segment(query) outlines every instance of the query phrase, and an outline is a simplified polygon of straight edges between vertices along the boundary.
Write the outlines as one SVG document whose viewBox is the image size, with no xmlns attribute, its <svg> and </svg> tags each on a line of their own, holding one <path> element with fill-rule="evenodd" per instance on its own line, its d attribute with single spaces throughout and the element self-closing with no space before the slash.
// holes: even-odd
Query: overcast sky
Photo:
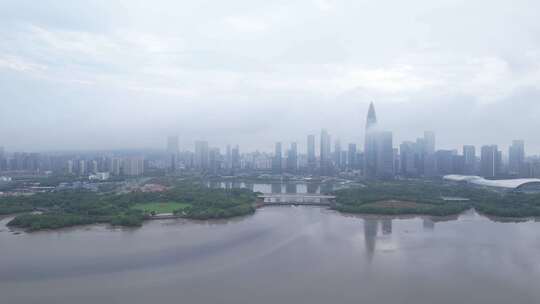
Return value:
<svg viewBox="0 0 540 304">
<path fill-rule="evenodd" d="M 363 141 L 363 129 L 369 101 L 374 101 L 381 126 L 394 132 L 394 146 L 405 140 L 413 140 L 427 130 L 436 131 L 438 148 L 461 148 L 462 144 L 498 144 L 505 149 L 511 139 L 525 139 L 528 154 L 540 154 L 540 1 L 501 0 L 447 1 L 280 0 L 98 1 L 1 0 L 0 5 L 0 145 L 11 151 L 19 150 L 149 148 L 164 148 L 167 135 L 179 134 L 183 148 L 191 148 L 195 139 L 207 139 L 213 147 L 239 143 L 242 150 L 271 150 L 274 141 L 298 141 L 303 148 L 308 133 L 319 134 L 322 127 L 343 143 Z"/>
</svg>

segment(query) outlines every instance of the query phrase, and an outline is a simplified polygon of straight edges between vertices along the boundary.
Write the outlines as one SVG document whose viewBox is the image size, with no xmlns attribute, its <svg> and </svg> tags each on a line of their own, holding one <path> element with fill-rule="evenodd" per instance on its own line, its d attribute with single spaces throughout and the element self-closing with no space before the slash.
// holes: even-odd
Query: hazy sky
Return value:
<svg viewBox="0 0 540 304">
<path fill-rule="evenodd" d="M 428 128 L 437 132 L 438 148 L 461 148 L 462 144 L 499 144 L 504 148 L 513 139 L 525 139 L 528 153 L 540 154 L 540 0 L 422 1 L 301 0 L 89 1 L 1 0 L 0 5 L 0 144 L 11 150 L 83 149 L 164 147 L 166 135 L 179 134 L 183 148 L 191 148 L 195 139 L 207 139 L 211 145 L 240 144 L 242 150 L 255 149 L 270 150 L 275 141 L 298 141 L 303 148 L 308 133 L 318 134 L 323 127 L 343 143 L 363 141 L 363 128 L 369 101 L 374 101 L 380 123 L 394 133 L 394 145 L 404 140 L 413 140 Z"/>
</svg>

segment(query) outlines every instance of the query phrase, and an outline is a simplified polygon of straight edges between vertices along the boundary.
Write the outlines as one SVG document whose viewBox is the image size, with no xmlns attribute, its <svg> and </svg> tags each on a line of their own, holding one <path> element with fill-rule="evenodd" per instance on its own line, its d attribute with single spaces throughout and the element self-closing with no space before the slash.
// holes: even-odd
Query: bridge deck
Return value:
<svg viewBox="0 0 540 304">
<path fill-rule="evenodd" d="M 336 197 L 337 196 L 318 194 L 303 194 L 275 193 L 263 193 L 262 195 L 258 195 L 259 198 L 304 198 L 325 199 L 335 199 Z"/>
<path fill-rule="evenodd" d="M 292 206 L 290 205 L 297 206 L 323 206 L 327 207 L 328 206 L 332 206 L 332 202 L 324 202 L 320 203 L 312 202 L 264 202 L 256 205 L 258 206 L 256 207 L 271 206 Z"/>
<path fill-rule="evenodd" d="M 331 195 L 318 194 L 298 193 L 294 194 L 286 193 L 265 193 L 257 196 L 260 201 L 258 206 L 273 205 L 305 205 L 324 206 L 328 206 L 332 205 L 336 197 Z"/>
</svg>

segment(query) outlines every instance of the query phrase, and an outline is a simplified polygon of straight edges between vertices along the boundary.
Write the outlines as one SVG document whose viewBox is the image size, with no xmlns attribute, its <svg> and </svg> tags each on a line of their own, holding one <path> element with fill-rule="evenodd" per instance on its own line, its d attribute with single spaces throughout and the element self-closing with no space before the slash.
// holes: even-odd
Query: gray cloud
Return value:
<svg viewBox="0 0 540 304">
<path fill-rule="evenodd" d="M 374 100 L 381 120 L 395 135 L 395 141 L 413 139 L 427 129 L 436 130 L 440 147 L 459 148 L 463 144 L 498 143 L 504 147 L 512 138 L 526 139 L 529 153 L 540 153 L 540 146 L 534 130 L 539 128 L 540 52 L 540 25 L 535 15 L 540 5 L 534 1 L 477 1 L 473 3 L 456 1 L 396 1 L 386 6 L 372 1 L 335 0 L 259 1 L 152 1 L 107 1 L 73 2 L 49 1 L 3 1 L 0 6 L 0 144 L 11 150 L 30 150 L 82 148 L 161 147 L 167 134 L 180 134 L 187 149 L 195 139 L 205 138 L 215 145 L 239 143 L 244 149 L 271 149 L 273 141 L 304 141 L 307 133 L 318 133 L 323 126 L 343 142 L 362 142 L 364 117 L 368 102 Z"/>
</svg>

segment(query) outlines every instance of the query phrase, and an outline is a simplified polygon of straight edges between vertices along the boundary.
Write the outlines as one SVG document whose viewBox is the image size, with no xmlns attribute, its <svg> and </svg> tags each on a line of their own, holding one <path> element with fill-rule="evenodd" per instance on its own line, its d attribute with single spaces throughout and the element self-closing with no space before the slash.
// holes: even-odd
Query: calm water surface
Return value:
<svg viewBox="0 0 540 304">
<path fill-rule="evenodd" d="M 199 222 L 184 220 L 150 221 L 138 229 L 112 229 L 106 226 L 91 226 L 52 232 L 14 234 L 4 227 L 8 219 L 0 220 L 0 303 L 82 303 L 310 303 L 427 303 L 540 303 L 540 223 L 532 221 L 523 223 L 497 223 L 470 212 L 456 220 L 439 222 L 424 218 L 395 219 L 346 216 L 322 208 L 308 207 L 268 207 L 257 211 L 255 215 L 228 221 Z"/>
</svg>

